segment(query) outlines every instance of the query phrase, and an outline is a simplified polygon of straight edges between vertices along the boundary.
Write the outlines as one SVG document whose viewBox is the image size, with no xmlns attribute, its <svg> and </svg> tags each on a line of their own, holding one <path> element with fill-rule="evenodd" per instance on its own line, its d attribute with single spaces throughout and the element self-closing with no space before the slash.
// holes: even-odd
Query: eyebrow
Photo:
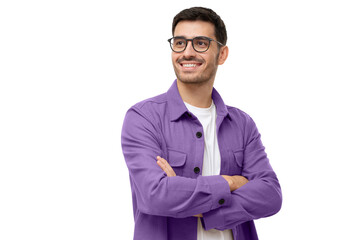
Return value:
<svg viewBox="0 0 360 240">
<path fill-rule="evenodd" d="M 180 36 L 173 36 L 175 37 L 179 37 L 187 39 L 191 39 L 192 38 L 187 38 L 187 37 L 182 35 Z M 200 37 L 209 38 L 211 37 L 203 36 L 196 36 L 193 38 Z"/>
</svg>

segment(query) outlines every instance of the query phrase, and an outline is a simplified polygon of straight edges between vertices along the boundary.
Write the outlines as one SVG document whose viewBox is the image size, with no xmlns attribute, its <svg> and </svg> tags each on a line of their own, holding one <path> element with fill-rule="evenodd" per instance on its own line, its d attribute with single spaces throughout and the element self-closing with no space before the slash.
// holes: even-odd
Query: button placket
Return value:
<svg viewBox="0 0 360 240">
<path fill-rule="evenodd" d="M 199 132 L 196 132 L 196 136 L 198 139 L 202 138 L 203 135 L 201 131 L 197 131 Z M 199 167 L 195 167 L 194 169 L 194 173 L 196 174 L 200 174 L 200 170 L 201 171 Z"/>
<path fill-rule="evenodd" d="M 192 129 L 194 130 L 194 134 L 196 139 L 194 143 L 196 150 L 196 154 L 195 158 L 196 160 L 193 164 L 193 170 L 195 177 L 194 175 L 195 179 L 197 176 L 201 175 L 201 168 L 203 163 L 204 145 L 203 132 L 202 126 L 198 119 L 197 119 L 195 115 L 193 115 L 191 119 L 196 120 L 195 123 L 197 125 L 196 128 Z"/>
</svg>

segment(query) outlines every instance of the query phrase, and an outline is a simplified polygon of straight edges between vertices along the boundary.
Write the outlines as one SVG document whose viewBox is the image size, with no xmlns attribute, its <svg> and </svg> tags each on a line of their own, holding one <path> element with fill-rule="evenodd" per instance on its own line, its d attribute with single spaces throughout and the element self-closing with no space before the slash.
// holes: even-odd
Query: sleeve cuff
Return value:
<svg viewBox="0 0 360 240">
<path fill-rule="evenodd" d="M 222 210 L 223 209 L 219 208 L 202 214 L 204 216 L 201 218 L 201 222 L 203 227 L 206 231 L 214 228 L 218 228 L 225 225 L 225 221 L 224 216 L 221 212 Z"/>
<path fill-rule="evenodd" d="M 212 198 L 212 205 L 211 210 L 231 205 L 231 193 L 230 188 L 227 181 L 220 175 L 216 175 L 212 176 L 208 176 L 204 177 L 210 187 Z"/>
</svg>

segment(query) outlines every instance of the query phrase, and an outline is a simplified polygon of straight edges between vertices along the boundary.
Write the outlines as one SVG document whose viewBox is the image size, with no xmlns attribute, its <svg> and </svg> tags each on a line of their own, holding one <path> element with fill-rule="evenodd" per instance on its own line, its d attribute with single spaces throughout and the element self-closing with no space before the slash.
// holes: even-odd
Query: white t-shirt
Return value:
<svg viewBox="0 0 360 240">
<path fill-rule="evenodd" d="M 213 102 L 209 108 L 201 108 L 195 107 L 187 103 L 184 103 L 189 111 L 198 118 L 203 127 L 203 134 L 205 143 L 202 173 L 203 176 L 216 175 L 220 175 L 221 159 L 217 138 L 216 127 L 216 107 Z M 198 221 L 197 236 L 197 240 L 233 240 L 232 230 L 230 229 L 223 231 L 213 229 L 206 231 L 204 230 L 199 217 Z"/>
</svg>

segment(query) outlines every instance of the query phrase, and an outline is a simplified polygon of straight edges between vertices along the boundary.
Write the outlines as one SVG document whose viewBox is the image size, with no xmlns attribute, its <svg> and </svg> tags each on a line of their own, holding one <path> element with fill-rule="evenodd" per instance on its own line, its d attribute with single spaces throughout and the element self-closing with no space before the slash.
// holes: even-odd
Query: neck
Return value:
<svg viewBox="0 0 360 240">
<path fill-rule="evenodd" d="M 177 81 L 177 86 L 181 97 L 183 101 L 187 103 L 196 107 L 203 108 L 207 108 L 211 106 L 212 100 L 212 93 L 214 81 L 209 81 L 204 83 L 194 84 L 190 84 L 184 83 L 178 80 Z"/>
</svg>

